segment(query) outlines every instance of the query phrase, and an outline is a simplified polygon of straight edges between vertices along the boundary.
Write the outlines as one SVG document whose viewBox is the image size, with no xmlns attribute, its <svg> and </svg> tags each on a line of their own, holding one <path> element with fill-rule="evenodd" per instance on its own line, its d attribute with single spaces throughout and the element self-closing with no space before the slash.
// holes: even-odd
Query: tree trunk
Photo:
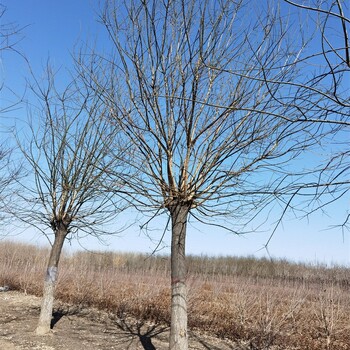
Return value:
<svg viewBox="0 0 350 350">
<path fill-rule="evenodd" d="M 171 290 L 172 294 L 171 301 L 171 318 L 170 341 L 170 350 L 188 350 L 187 322 L 187 299 L 186 276 L 187 274 L 185 256 L 185 248 L 186 228 L 189 209 L 187 206 L 177 205 L 170 209 L 172 224 L 171 264 Z"/>
<path fill-rule="evenodd" d="M 54 242 L 51 250 L 46 273 L 44 284 L 42 302 L 40 315 L 38 325 L 36 329 L 36 335 L 43 335 L 49 333 L 51 329 L 51 325 L 53 306 L 54 296 L 54 292 L 57 279 L 58 265 L 64 241 L 67 234 L 67 229 L 63 230 L 59 230 L 56 232 Z"/>
</svg>

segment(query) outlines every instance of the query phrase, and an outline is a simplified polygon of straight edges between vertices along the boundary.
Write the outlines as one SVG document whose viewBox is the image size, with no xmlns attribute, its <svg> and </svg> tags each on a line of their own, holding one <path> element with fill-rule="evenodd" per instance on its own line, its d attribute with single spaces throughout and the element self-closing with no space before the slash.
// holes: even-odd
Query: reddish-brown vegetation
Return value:
<svg viewBox="0 0 350 350">
<path fill-rule="evenodd" d="M 292 264 L 285 261 L 256 260 L 252 258 L 230 258 L 188 257 L 189 269 L 188 277 L 189 293 L 189 328 L 203 330 L 220 337 L 243 341 L 253 349 L 350 349 L 350 269 L 339 267 L 309 266 L 301 264 Z M 71 256 L 65 255 L 62 259 L 56 298 L 80 308 L 91 306 L 108 311 L 112 317 L 125 317 L 130 316 L 163 324 L 169 324 L 170 312 L 169 264 L 166 257 L 149 257 L 138 254 L 80 252 Z M 1 242 L 0 247 L 0 285 L 8 285 L 14 289 L 37 295 L 41 295 L 42 281 L 48 251 L 28 245 L 8 242 Z"/>
</svg>

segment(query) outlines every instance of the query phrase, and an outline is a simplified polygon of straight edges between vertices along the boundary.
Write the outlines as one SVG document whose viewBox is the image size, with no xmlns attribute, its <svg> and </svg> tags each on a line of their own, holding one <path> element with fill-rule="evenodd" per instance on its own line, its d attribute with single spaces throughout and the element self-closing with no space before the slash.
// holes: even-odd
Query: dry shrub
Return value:
<svg viewBox="0 0 350 350">
<path fill-rule="evenodd" d="M 216 336 L 242 342 L 250 349 L 274 349 L 345 350 L 350 349 L 350 303 L 349 292 L 350 270 L 342 267 L 327 268 L 323 266 L 310 266 L 282 261 L 255 260 L 251 258 L 229 258 L 189 257 L 189 324 L 190 328 L 208 332 Z M 130 254 L 91 252 L 79 252 L 71 256 L 63 254 L 60 265 L 59 279 L 56 291 L 56 298 L 81 310 L 92 307 L 107 311 L 113 318 L 117 317 L 122 320 L 133 317 L 141 322 L 146 321 L 168 325 L 170 321 L 170 303 L 169 262 L 166 257 L 149 257 L 139 254 Z M 0 242 L 0 285 L 8 284 L 11 288 L 41 296 L 42 285 L 48 250 L 22 244 L 7 242 Z"/>
<path fill-rule="evenodd" d="M 0 242 L 0 285 L 8 285 L 11 289 L 24 291 L 30 294 L 37 294 L 41 292 L 44 273 L 44 269 L 48 255 L 48 249 L 44 248 L 38 248 L 34 246 L 26 244 L 17 243 L 9 241 Z"/>
</svg>

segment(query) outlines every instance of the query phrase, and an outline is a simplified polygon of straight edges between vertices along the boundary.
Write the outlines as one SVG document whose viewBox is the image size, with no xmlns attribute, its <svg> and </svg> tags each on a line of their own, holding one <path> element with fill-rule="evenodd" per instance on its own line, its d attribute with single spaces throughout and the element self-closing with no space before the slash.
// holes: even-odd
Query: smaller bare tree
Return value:
<svg viewBox="0 0 350 350">
<path fill-rule="evenodd" d="M 105 121 L 108 112 L 97 97 L 90 96 L 89 92 L 81 86 L 77 85 L 76 80 L 66 86 L 61 93 L 57 90 L 53 72 L 48 68 L 46 84 L 41 84 L 36 80 L 30 87 L 40 103 L 36 109 L 32 108 L 29 125 L 29 136 L 17 137 L 20 148 L 24 156 L 30 175 L 27 180 L 23 181 L 19 204 L 13 214 L 25 223 L 35 227 L 48 238 L 53 232 L 53 240 L 46 272 L 40 318 L 36 331 L 39 335 L 48 333 L 50 328 L 59 261 L 65 238 L 79 238 L 87 234 L 97 237 L 101 235 L 116 232 L 108 227 L 122 208 L 116 204 L 116 197 L 106 190 L 108 176 L 105 170 L 110 167 L 116 168 L 119 157 L 110 157 L 110 151 L 115 142 L 117 129 Z"/>
</svg>

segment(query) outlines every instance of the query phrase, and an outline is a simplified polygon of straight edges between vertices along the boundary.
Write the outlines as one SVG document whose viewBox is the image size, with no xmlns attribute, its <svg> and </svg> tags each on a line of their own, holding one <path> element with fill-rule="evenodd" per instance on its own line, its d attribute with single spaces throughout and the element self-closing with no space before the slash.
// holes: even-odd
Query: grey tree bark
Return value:
<svg viewBox="0 0 350 350">
<path fill-rule="evenodd" d="M 54 295 L 58 274 L 58 266 L 64 242 L 68 232 L 66 225 L 62 224 L 63 227 L 58 230 L 55 234 L 54 242 L 51 250 L 45 277 L 43 289 L 43 293 L 41 306 L 41 310 L 38 323 L 36 330 L 36 335 L 44 335 L 50 332 L 51 328 L 52 313 L 53 311 Z"/>
<path fill-rule="evenodd" d="M 172 223 L 171 261 L 171 321 L 170 344 L 170 350 L 188 350 L 187 320 L 187 292 L 186 281 L 187 273 L 185 252 L 186 230 L 188 216 L 190 208 L 188 205 L 177 204 L 169 209 Z"/>
</svg>

